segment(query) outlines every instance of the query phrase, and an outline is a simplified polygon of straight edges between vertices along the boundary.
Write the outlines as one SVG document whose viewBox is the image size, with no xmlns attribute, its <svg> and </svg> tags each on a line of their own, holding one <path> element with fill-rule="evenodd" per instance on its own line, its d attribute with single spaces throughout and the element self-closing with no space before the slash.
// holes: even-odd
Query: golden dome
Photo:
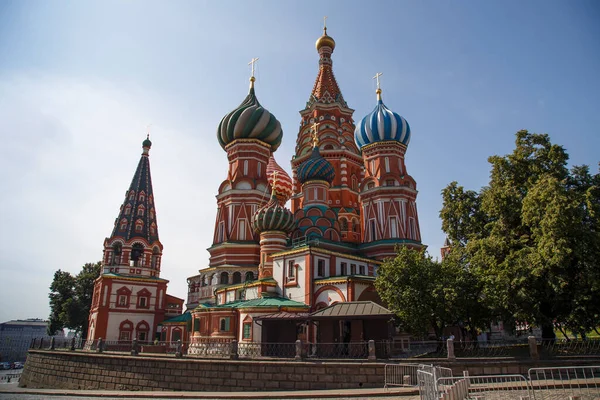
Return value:
<svg viewBox="0 0 600 400">
<path fill-rule="evenodd" d="M 324 28 L 324 32 L 322 36 L 316 41 L 316 47 L 317 51 L 319 51 L 321 47 L 326 46 L 330 47 L 333 51 L 335 47 L 335 42 L 333 38 L 327 35 L 327 28 Z"/>
</svg>

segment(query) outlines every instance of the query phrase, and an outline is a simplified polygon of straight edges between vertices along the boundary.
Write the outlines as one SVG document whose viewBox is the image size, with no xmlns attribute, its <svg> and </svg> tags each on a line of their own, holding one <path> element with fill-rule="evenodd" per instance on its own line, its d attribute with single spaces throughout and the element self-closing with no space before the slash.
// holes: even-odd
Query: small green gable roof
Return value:
<svg viewBox="0 0 600 400">
<path fill-rule="evenodd" d="M 188 310 L 186 312 L 182 314 L 164 321 L 158 325 L 172 324 L 176 324 L 185 323 L 191 320 L 191 314 Z"/>
</svg>

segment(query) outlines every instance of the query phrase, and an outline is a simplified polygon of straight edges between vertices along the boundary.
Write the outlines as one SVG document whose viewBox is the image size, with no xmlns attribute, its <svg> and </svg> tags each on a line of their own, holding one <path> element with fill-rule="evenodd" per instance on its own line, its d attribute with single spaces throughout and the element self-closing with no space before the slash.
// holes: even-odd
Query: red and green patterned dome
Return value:
<svg viewBox="0 0 600 400">
<path fill-rule="evenodd" d="M 291 197 L 293 192 L 293 183 L 291 177 L 287 173 L 275 160 L 273 155 L 271 155 L 266 169 L 267 177 L 269 184 L 274 191 L 281 204 L 285 204 Z"/>
<path fill-rule="evenodd" d="M 279 231 L 289 233 L 295 228 L 295 222 L 293 214 L 286 208 L 280 204 L 275 193 L 273 193 L 269 202 L 265 206 L 261 208 L 252 216 L 251 223 L 254 230 L 260 233 L 268 231 Z"/>
</svg>

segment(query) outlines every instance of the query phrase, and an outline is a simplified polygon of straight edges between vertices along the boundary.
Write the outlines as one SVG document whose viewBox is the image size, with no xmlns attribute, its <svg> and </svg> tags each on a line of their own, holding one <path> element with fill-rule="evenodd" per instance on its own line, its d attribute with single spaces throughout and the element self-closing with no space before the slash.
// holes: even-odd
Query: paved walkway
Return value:
<svg viewBox="0 0 600 400">
<path fill-rule="evenodd" d="M 370 389 L 353 389 L 302 391 L 239 392 L 214 392 L 154 391 L 119 391 L 85 390 L 39 389 L 19 388 L 16 383 L 0 384 L 0 400 L 43 400 L 47 399 L 56 400 L 89 399 L 118 400 L 126 398 L 133 399 L 169 400 L 174 399 L 212 399 L 216 400 L 233 399 L 326 399 L 324 398 L 337 400 L 346 399 L 368 399 L 385 400 L 398 399 L 399 395 L 404 400 L 419 400 L 418 390 L 414 388 Z"/>
</svg>

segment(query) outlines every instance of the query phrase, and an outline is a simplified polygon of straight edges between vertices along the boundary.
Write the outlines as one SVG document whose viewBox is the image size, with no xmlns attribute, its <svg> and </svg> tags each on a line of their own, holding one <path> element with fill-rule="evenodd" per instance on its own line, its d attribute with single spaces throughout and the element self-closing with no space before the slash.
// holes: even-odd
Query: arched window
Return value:
<svg viewBox="0 0 600 400">
<path fill-rule="evenodd" d="M 140 342 L 145 342 L 150 340 L 149 335 L 150 328 L 147 322 L 146 321 L 142 321 L 138 323 L 136 328 L 137 338 Z"/>
<path fill-rule="evenodd" d="M 154 219 L 155 215 L 155 213 L 154 208 L 151 208 L 149 212 L 149 215 L 151 219 Z"/>
<path fill-rule="evenodd" d="M 131 255 L 130 257 L 133 262 L 135 266 L 141 266 L 143 263 L 143 255 L 144 247 L 143 245 L 139 243 L 135 243 L 132 247 Z"/>
<path fill-rule="evenodd" d="M 341 231 L 347 231 L 348 229 L 348 223 L 346 219 L 344 218 L 343 217 L 340 221 L 340 227 Z"/>
<path fill-rule="evenodd" d="M 131 206 L 132 205 L 128 204 L 127 205 L 125 208 L 125 215 L 129 215 L 131 212 Z"/>
<path fill-rule="evenodd" d="M 131 201 L 135 199 L 135 191 L 131 190 L 133 191 L 130 191 L 129 196 L 129 200 Z"/>
<path fill-rule="evenodd" d="M 120 225 L 119 229 L 121 230 L 125 230 L 127 227 L 127 219 L 123 218 L 120 223 Z"/>
<path fill-rule="evenodd" d="M 142 232 L 144 223 L 143 222 L 141 219 L 137 219 L 135 223 L 135 229 L 137 233 Z"/>
<path fill-rule="evenodd" d="M 145 192 L 141 191 L 143 192 L 140 192 L 139 197 L 138 197 L 140 202 L 143 202 L 145 199 Z"/>
<path fill-rule="evenodd" d="M 110 265 L 119 265 L 121 258 L 122 251 L 122 247 L 121 243 L 117 242 L 112 245 L 112 256 L 110 261 Z"/>
<path fill-rule="evenodd" d="M 352 221 L 353 227 L 353 232 L 358 233 L 360 231 L 360 227 L 357 219 L 353 219 Z"/>
<path fill-rule="evenodd" d="M 117 294 L 115 307 L 122 308 L 129 308 L 131 293 L 131 291 L 126 287 L 124 286 L 117 290 Z"/>
<path fill-rule="evenodd" d="M 254 275 L 252 271 L 247 271 L 245 275 L 245 280 L 246 282 L 253 281 L 254 279 Z"/>
<path fill-rule="evenodd" d="M 151 235 L 155 235 L 156 233 L 156 224 L 154 223 L 152 223 L 150 227 L 150 233 Z"/>
<path fill-rule="evenodd" d="M 160 251 L 158 247 L 154 247 L 153 250 L 151 261 L 151 268 L 154 269 L 159 269 L 159 263 Z"/>
<path fill-rule="evenodd" d="M 241 283 L 241 273 L 238 271 L 237 271 L 233 273 L 232 283 L 234 284 Z"/>
<path fill-rule="evenodd" d="M 202 276 L 201 281 L 201 286 L 207 286 L 206 280 L 206 276 L 204 276 L 206 275 Z"/>
<path fill-rule="evenodd" d="M 144 213 L 145 209 L 143 205 L 140 205 L 137 210 L 137 216 L 140 217 L 144 215 Z"/>
<path fill-rule="evenodd" d="M 130 341 L 132 337 L 133 328 L 133 324 L 130 320 L 126 320 L 122 322 L 121 323 L 119 327 L 119 340 L 126 341 Z"/>
<path fill-rule="evenodd" d="M 225 271 L 220 274 L 220 284 L 228 284 L 229 282 L 229 274 Z"/>
<path fill-rule="evenodd" d="M 146 309 L 150 308 L 150 303 L 151 293 L 145 288 L 137 292 L 137 305 L 136 303 L 137 308 L 142 308 Z"/>
<path fill-rule="evenodd" d="M 352 188 L 354 191 L 358 191 L 358 180 L 356 176 L 354 174 L 352 177 Z"/>
</svg>

